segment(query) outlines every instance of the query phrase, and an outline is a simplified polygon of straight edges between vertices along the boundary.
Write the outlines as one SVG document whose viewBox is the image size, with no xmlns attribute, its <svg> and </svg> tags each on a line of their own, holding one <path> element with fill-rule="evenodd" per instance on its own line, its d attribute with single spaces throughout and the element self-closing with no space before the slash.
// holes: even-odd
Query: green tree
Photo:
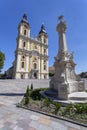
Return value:
<svg viewBox="0 0 87 130">
<path fill-rule="evenodd" d="M 4 53 L 0 51 L 0 73 L 4 65 L 5 55 Z"/>
</svg>

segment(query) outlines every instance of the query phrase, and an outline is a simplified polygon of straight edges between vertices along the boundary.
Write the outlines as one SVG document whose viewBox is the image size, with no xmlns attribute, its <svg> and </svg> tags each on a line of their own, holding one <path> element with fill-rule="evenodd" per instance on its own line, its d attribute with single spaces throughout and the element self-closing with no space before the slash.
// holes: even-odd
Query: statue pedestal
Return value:
<svg viewBox="0 0 87 130">
<path fill-rule="evenodd" d="M 69 58 L 65 55 L 63 54 L 64 57 L 61 58 L 61 60 L 57 60 L 59 59 L 58 56 L 55 58 L 55 64 L 54 62 L 55 70 L 55 74 L 53 78 L 51 79 L 50 84 L 50 89 L 53 90 L 57 91 L 58 95 L 58 99 L 68 100 L 66 99 L 68 99 L 68 95 L 75 92 L 79 92 L 84 91 L 84 82 L 79 78 L 81 77 L 78 77 L 75 73 L 74 69 L 75 67 L 75 62 L 74 64 L 73 59 Z"/>
</svg>

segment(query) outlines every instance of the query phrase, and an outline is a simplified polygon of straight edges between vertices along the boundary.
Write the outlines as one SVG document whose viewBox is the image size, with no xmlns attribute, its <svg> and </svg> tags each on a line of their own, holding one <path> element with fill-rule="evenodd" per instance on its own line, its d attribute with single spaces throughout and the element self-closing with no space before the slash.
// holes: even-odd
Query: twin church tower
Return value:
<svg viewBox="0 0 87 130">
<path fill-rule="evenodd" d="M 28 21 L 27 18 L 26 14 L 24 14 L 22 19 L 18 26 L 18 32 L 17 41 L 17 45 L 15 53 L 15 61 L 13 63 L 13 73 L 12 77 L 16 79 L 47 79 L 49 78 L 48 61 L 48 36 L 45 29 L 45 26 L 42 24 L 40 32 L 38 34 L 37 38 L 34 38 L 30 37 L 30 26 Z"/>
</svg>

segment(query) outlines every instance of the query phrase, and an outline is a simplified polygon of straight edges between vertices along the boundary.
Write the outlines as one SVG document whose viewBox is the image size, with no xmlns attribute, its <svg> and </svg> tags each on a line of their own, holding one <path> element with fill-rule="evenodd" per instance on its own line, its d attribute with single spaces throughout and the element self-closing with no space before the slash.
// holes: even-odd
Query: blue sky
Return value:
<svg viewBox="0 0 87 130">
<path fill-rule="evenodd" d="M 27 14 L 29 23 L 31 27 L 31 35 L 32 37 L 36 37 L 37 36 L 39 31 L 40 31 L 41 24 L 44 23 L 49 37 L 49 66 L 53 65 L 54 60 L 54 56 L 57 54 L 58 48 L 58 35 L 56 31 L 56 27 L 58 22 L 58 16 L 62 14 L 63 16 L 64 14 L 64 19 L 66 20 L 67 26 L 67 31 L 66 33 L 68 48 L 70 52 L 74 51 L 74 60 L 77 65 L 76 68 L 76 72 L 79 73 L 83 71 L 87 71 L 87 24 L 87 0 L 0 0 L 0 50 L 4 52 L 6 56 L 5 64 L 4 67 L 3 71 L 7 70 L 12 64 L 12 63 L 14 60 L 14 52 L 16 48 L 16 42 L 17 32 L 17 28 L 19 23 L 22 18 L 23 14 L 25 13 Z"/>
</svg>

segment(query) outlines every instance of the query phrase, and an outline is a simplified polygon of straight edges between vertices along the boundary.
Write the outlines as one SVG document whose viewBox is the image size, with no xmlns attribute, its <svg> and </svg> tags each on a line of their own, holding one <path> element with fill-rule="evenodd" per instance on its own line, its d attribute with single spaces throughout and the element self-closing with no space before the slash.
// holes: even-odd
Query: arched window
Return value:
<svg viewBox="0 0 87 130">
<path fill-rule="evenodd" d="M 21 73 L 21 79 L 25 78 L 24 77 L 23 73 L 22 75 Z"/>
<path fill-rule="evenodd" d="M 25 56 L 22 56 L 22 61 L 26 60 L 25 59 Z"/>
<path fill-rule="evenodd" d="M 25 44 L 27 43 L 23 42 L 23 48 L 27 45 Z"/>
<path fill-rule="evenodd" d="M 46 70 L 46 65 L 44 65 L 44 70 Z"/>
<path fill-rule="evenodd" d="M 24 35 L 26 35 L 26 30 L 24 30 Z"/>
<path fill-rule="evenodd" d="M 46 79 L 46 75 L 44 75 L 44 79 Z"/>
<path fill-rule="evenodd" d="M 37 69 L 37 65 L 38 64 L 34 63 L 34 69 Z"/>
<path fill-rule="evenodd" d="M 44 43 L 46 43 L 46 39 L 44 37 Z"/>
<path fill-rule="evenodd" d="M 46 54 L 46 49 L 44 49 L 44 54 Z"/>
<path fill-rule="evenodd" d="M 37 49 L 37 48 L 36 44 L 34 48 Z"/>
<path fill-rule="evenodd" d="M 44 65 L 46 62 L 46 60 L 44 60 Z"/>
<path fill-rule="evenodd" d="M 34 61 L 32 62 L 36 62 L 37 60 L 36 56 L 35 58 L 34 56 Z"/>
<path fill-rule="evenodd" d="M 22 62 L 21 67 L 22 68 L 24 68 L 24 62 Z"/>
</svg>

